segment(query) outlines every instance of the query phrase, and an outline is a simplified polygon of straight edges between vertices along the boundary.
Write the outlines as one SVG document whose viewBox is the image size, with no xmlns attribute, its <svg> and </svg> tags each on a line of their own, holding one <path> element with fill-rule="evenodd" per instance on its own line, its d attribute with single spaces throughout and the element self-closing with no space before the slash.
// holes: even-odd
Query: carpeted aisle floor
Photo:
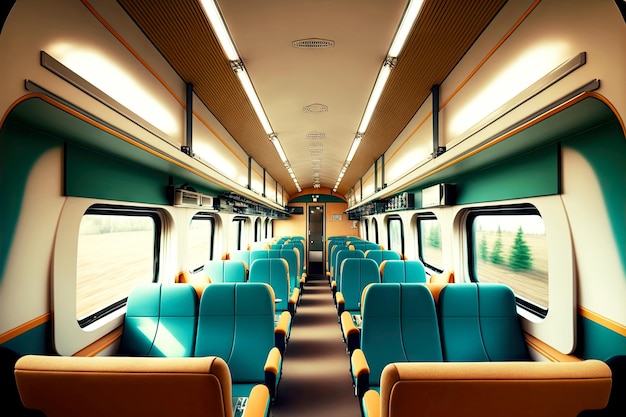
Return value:
<svg viewBox="0 0 626 417">
<path fill-rule="evenodd" d="M 272 417 L 361 417 L 359 402 L 354 395 L 349 369 L 349 357 L 346 353 L 330 289 L 326 278 L 318 277 L 308 281 L 292 326 L 291 338 L 283 362 L 283 372 L 276 399 L 271 411 Z"/>
</svg>

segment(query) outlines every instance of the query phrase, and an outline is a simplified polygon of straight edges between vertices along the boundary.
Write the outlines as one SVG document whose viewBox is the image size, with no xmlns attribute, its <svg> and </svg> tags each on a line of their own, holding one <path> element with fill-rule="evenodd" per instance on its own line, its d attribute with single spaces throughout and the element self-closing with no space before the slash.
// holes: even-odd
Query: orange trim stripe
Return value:
<svg viewBox="0 0 626 417">
<path fill-rule="evenodd" d="M 596 313 L 581 306 L 578 306 L 578 314 L 583 317 L 599 325 L 609 329 L 621 335 L 622 336 L 626 337 L 626 326 L 600 315 Z"/>
<path fill-rule="evenodd" d="M 567 355 L 560 352 L 550 346 L 544 342 L 529 334 L 525 332 L 524 337 L 526 342 L 529 346 L 540 354 L 545 357 L 552 362 L 577 362 L 582 360 L 574 355 Z"/>
<path fill-rule="evenodd" d="M 95 9 L 87 0 L 81 0 L 83 4 L 106 29 L 130 52 L 164 87 L 183 108 L 186 108 L 185 104 L 159 75 L 121 36 Z"/>
<path fill-rule="evenodd" d="M 479 63 L 470 73 L 465 79 L 451 94 L 451 95 L 440 104 L 440 110 L 444 108 L 447 103 L 461 90 L 478 71 L 493 55 L 504 43 L 519 27 L 538 5 L 542 0 L 536 0 L 505 35 L 500 40 Z"/>
<path fill-rule="evenodd" d="M 73 356 L 81 356 L 92 357 L 103 351 L 114 343 L 121 338 L 123 331 L 123 327 L 119 327 L 114 330 L 91 344 L 72 355 Z"/>
<path fill-rule="evenodd" d="M 51 317 L 51 313 L 47 313 L 23 324 L 0 335 L 0 344 L 6 343 L 6 342 L 27 332 L 37 327 L 50 321 Z"/>
</svg>

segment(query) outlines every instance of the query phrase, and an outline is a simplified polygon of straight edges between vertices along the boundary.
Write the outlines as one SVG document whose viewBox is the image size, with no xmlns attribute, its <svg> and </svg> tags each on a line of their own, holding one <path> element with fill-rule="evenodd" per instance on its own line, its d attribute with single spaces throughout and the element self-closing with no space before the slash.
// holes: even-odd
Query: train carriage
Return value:
<svg viewBox="0 0 626 417">
<path fill-rule="evenodd" d="M 535 413 L 542 415 L 623 415 L 626 372 L 626 78 L 626 3 L 622 0 L 493 0 L 477 2 L 438 0 L 255 1 L 251 0 L 9 0 L 0 7 L 0 341 L 4 415 L 57 415 L 167 413 L 171 410 L 208 415 L 445 415 L 453 410 L 465 415 Z M 360 261 L 351 261 L 345 274 L 337 259 L 368 257 L 367 250 L 377 251 L 379 272 L 369 290 L 354 284 L 355 308 L 338 317 L 329 283 L 360 278 Z M 440 359 L 415 359 L 415 311 L 414 290 L 427 298 Z M 172 383 L 198 393 L 199 385 L 186 377 L 197 373 L 224 386 L 208 401 L 165 394 Z M 275 349 L 260 354 L 241 340 L 273 318 Z M 373 356 L 382 358 L 368 384 L 359 372 L 378 336 L 388 343 Z M 76 371 L 89 376 L 111 371 L 113 385 L 89 378 L 81 401 L 75 401 Z M 506 356 L 513 349 L 504 320 L 520 332 L 525 355 Z M 209 308 L 201 302 L 209 285 L 226 294 Z M 508 301 L 487 301 L 492 288 L 507 288 Z M 255 287 L 267 305 L 244 294 Z M 493 312 L 510 301 L 506 320 Z M 407 388 L 408 396 L 394 394 L 393 383 Z M 558 381 L 543 392 L 536 387 L 544 380 Z M 253 369 L 253 358 L 263 357 L 264 369 Z M 366 334 L 382 322 L 383 336 Z M 197 336 L 208 329 L 216 332 L 206 341 Z M 204 359 L 192 358 L 201 345 Z M 447 309 L 455 296 L 453 319 Z M 499 392 L 500 404 L 488 392 Z"/>
</svg>

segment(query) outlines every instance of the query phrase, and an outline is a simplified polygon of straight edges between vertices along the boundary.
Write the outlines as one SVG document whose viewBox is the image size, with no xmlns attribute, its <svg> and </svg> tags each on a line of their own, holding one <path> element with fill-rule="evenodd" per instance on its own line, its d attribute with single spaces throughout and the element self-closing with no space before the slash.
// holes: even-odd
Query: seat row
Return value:
<svg viewBox="0 0 626 417">
<path fill-rule="evenodd" d="M 193 286 L 186 284 L 169 284 L 151 283 L 137 286 L 129 294 L 123 332 L 117 356 L 156 357 L 193 357 L 216 356 L 222 358 L 227 364 L 232 376 L 233 393 L 234 397 L 248 397 L 253 387 L 260 383 L 268 387 L 270 398 L 274 398 L 282 370 L 282 354 L 280 347 L 284 348 L 287 331 L 285 319 L 290 319 L 289 313 L 283 313 L 279 322 L 275 325 L 275 303 L 273 291 L 269 285 L 261 283 L 214 283 L 206 286 L 199 301 Z"/>
<path fill-rule="evenodd" d="M 265 386 L 257 384 L 245 398 L 237 397 L 231 386 L 231 371 L 225 361 L 218 357 L 175 358 L 125 357 L 76 357 L 29 355 L 20 358 L 15 365 L 15 378 L 21 399 L 26 407 L 42 411 L 49 417 L 106 417 L 114 415 L 120 417 L 150 416 L 154 417 L 180 415 L 187 417 L 217 416 L 222 417 L 266 417 L 269 413 L 269 392 Z"/>
<path fill-rule="evenodd" d="M 436 304 L 429 284 L 376 283 L 367 287 L 363 295 L 363 303 L 360 317 L 345 312 L 340 319 L 351 355 L 351 369 L 356 395 L 360 397 L 370 388 L 378 389 L 383 368 L 389 363 L 400 362 L 479 362 L 502 361 L 529 361 L 530 357 L 516 310 L 515 298 L 511 289 L 503 284 L 466 283 L 446 285 L 442 287 Z"/>
</svg>

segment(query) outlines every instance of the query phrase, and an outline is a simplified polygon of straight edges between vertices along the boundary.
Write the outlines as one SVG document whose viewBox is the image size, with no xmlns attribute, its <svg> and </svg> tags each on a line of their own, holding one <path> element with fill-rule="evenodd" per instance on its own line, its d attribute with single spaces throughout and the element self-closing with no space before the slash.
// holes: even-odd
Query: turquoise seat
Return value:
<svg viewBox="0 0 626 417">
<path fill-rule="evenodd" d="M 396 282 L 399 283 L 426 283 L 427 279 L 424 266 L 420 260 L 384 260 L 380 265 L 381 282 L 388 283 Z"/>
<path fill-rule="evenodd" d="M 496 284 L 478 283 L 479 317 L 480 328 L 484 347 L 490 361 L 519 361 L 530 360 L 530 358 L 517 312 L 515 296 L 511 288 L 503 284 Z"/>
<path fill-rule="evenodd" d="M 181 357 L 192 356 L 196 335 L 198 308 L 197 292 L 190 284 L 169 284 L 151 283 L 135 287 L 129 296 L 123 334 L 119 354 L 134 356 Z"/>
<path fill-rule="evenodd" d="M 247 279 L 247 267 L 244 261 L 240 260 L 212 260 L 205 264 L 204 271 L 205 275 L 209 277 L 212 283 L 225 282 L 245 282 Z"/>
<path fill-rule="evenodd" d="M 372 242 L 366 241 L 357 241 L 353 242 L 350 242 L 349 246 L 351 246 L 356 250 L 360 250 L 364 252 L 368 251 L 369 250 L 382 250 L 382 246 L 378 244 Z"/>
<path fill-rule="evenodd" d="M 364 258 L 364 252 L 360 250 L 352 250 L 346 247 L 345 248 L 339 249 L 335 251 L 335 258 L 333 270 L 334 270 L 331 283 L 331 288 L 333 295 L 334 299 L 336 294 L 340 289 L 340 284 L 341 268 L 344 260 L 348 259 L 357 258 Z"/>
<path fill-rule="evenodd" d="M 428 288 L 420 284 L 381 283 L 368 286 L 363 296 L 360 348 L 355 350 L 351 362 L 356 395 L 360 398 L 369 389 L 379 389 L 382 371 L 387 364 L 397 362 L 441 362 L 443 358 L 436 310 L 433 298 Z"/>
<path fill-rule="evenodd" d="M 276 303 L 276 312 L 288 311 L 291 315 L 295 314 L 295 308 L 296 300 L 290 298 L 290 288 L 288 266 L 287 262 L 283 259 L 279 258 L 259 258 L 252 262 L 249 273 L 249 282 L 259 282 L 269 284 L 273 289 L 275 293 Z"/>
<path fill-rule="evenodd" d="M 149 283 L 136 286 L 130 291 L 127 301 L 127 310 L 125 315 L 123 332 L 118 353 L 122 355 L 135 356 L 149 356 L 150 351 L 156 335 L 158 324 L 160 310 L 161 284 L 153 283 Z"/>
<path fill-rule="evenodd" d="M 281 373 L 282 359 L 279 351 L 274 345 L 274 300 L 271 290 L 267 285 L 259 283 L 220 283 L 209 285 L 205 290 L 200 301 L 197 335 L 195 349 L 195 356 L 217 356 L 226 361 L 231 372 L 233 387 L 233 397 L 248 397 L 253 387 L 260 383 L 265 384 L 270 392 L 270 397 L 274 398 Z"/>
<path fill-rule="evenodd" d="M 287 264 L 287 270 L 289 278 L 289 293 L 288 302 L 293 305 L 293 313 L 295 314 L 300 298 L 300 291 L 298 271 L 298 260 L 297 253 L 292 249 L 268 249 L 264 250 L 255 250 L 251 252 L 250 259 L 251 263 L 253 263 L 258 259 L 284 259 Z"/>
<path fill-rule="evenodd" d="M 253 251 L 245 250 L 236 250 L 229 253 L 229 259 L 232 260 L 237 260 L 242 261 L 244 262 L 247 269 L 249 270 L 249 269 L 251 265 L 251 260 L 250 258 Z"/>
<path fill-rule="evenodd" d="M 361 307 L 361 298 L 363 290 L 368 284 L 380 282 L 380 276 L 376 262 L 371 259 L 355 257 L 353 258 L 347 258 L 341 262 L 338 290 L 336 296 L 338 314 L 340 317 L 343 311 L 353 312 L 359 315 Z M 356 253 L 361 251 L 347 251 Z"/>
<path fill-rule="evenodd" d="M 401 256 L 398 252 L 390 250 L 375 249 L 371 249 L 364 252 L 366 258 L 374 259 L 379 266 L 380 266 L 384 260 L 401 260 Z"/>
<path fill-rule="evenodd" d="M 452 285 L 448 285 L 442 289 L 439 295 L 438 308 L 443 354 L 446 361 L 460 361 L 465 362 L 490 361 L 482 340 L 479 314 L 478 287 L 475 283 L 459 283 Z"/>
</svg>

